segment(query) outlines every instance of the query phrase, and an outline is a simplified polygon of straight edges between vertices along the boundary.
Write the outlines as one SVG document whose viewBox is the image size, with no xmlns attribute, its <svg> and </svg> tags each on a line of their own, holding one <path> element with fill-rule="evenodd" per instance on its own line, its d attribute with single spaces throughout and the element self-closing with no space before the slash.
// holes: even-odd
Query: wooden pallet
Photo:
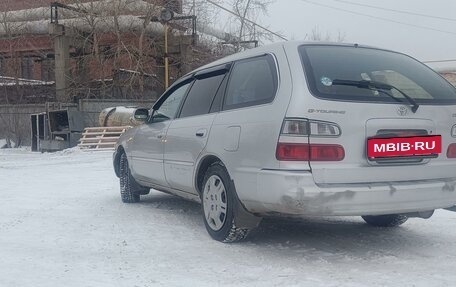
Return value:
<svg viewBox="0 0 456 287">
<path fill-rule="evenodd" d="M 79 141 L 78 147 L 84 150 L 95 150 L 99 151 L 106 150 L 113 150 L 118 139 L 130 126 L 122 126 L 120 127 L 91 127 L 85 128 L 81 138 Z"/>
</svg>

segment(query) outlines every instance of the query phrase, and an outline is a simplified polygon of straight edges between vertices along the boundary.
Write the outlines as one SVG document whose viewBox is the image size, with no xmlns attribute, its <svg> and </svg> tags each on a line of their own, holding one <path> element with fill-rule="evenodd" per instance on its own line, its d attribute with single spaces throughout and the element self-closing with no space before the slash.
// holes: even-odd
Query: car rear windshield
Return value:
<svg viewBox="0 0 456 287">
<path fill-rule="evenodd" d="M 304 45 L 299 47 L 299 50 L 311 92 L 317 97 L 335 100 L 365 102 L 392 102 L 405 101 L 405 94 L 420 104 L 456 104 L 456 89 L 435 72 L 423 64 L 412 58 L 403 54 L 372 48 L 365 48 L 354 46 Z"/>
</svg>

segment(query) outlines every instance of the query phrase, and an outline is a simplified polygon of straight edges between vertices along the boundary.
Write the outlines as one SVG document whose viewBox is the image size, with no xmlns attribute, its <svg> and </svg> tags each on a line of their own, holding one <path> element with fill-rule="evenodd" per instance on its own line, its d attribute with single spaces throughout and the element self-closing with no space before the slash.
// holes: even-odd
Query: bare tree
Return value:
<svg viewBox="0 0 456 287">
<path fill-rule="evenodd" d="M 196 16 L 197 25 L 200 29 L 201 33 L 198 33 L 198 40 L 193 47 L 193 58 L 185 59 L 191 67 L 197 67 L 212 61 L 225 55 L 233 53 L 233 51 L 227 48 L 221 43 L 228 41 L 232 32 L 219 26 L 218 28 L 226 32 L 227 39 L 218 38 L 210 35 L 212 33 L 206 33 L 206 29 L 217 28 L 217 23 L 221 23 L 222 14 L 220 8 L 205 0 L 188 0 L 183 2 L 183 14 Z M 222 0 L 212 0 L 211 2 L 222 5 L 224 1 Z"/>
<path fill-rule="evenodd" d="M 340 31 L 339 31 L 335 37 L 331 33 L 327 32 L 326 33 L 322 32 L 318 26 L 314 26 L 309 37 L 309 40 L 314 41 L 336 42 L 341 43 L 339 42 L 344 42 L 346 35 Z"/>
<path fill-rule="evenodd" d="M 195 13 L 198 18 L 198 23 L 203 23 L 204 26 L 210 26 L 217 27 L 225 32 L 225 37 L 211 38 L 202 38 L 206 41 L 205 46 L 213 46 L 212 50 L 217 54 L 221 56 L 239 51 L 243 49 L 253 47 L 255 43 L 261 43 L 274 40 L 272 35 L 277 33 L 266 30 L 257 24 L 255 24 L 261 16 L 267 15 L 269 5 L 275 2 L 275 0 L 230 0 L 226 1 L 216 0 L 205 1 L 199 0 L 188 0 L 186 3 L 187 11 Z"/>
<path fill-rule="evenodd" d="M 118 0 L 88 1 L 78 0 L 72 5 L 79 11 L 77 17 L 65 18 L 59 22 L 72 32 L 72 71 L 68 78 L 71 88 L 68 92 L 70 96 L 79 98 L 90 97 L 104 98 L 108 97 L 139 98 L 150 97 L 152 88 L 159 89 L 162 84 L 157 75 L 162 67 L 163 26 L 155 20 L 160 10 L 157 5 L 145 1 L 129 0 Z"/>
<path fill-rule="evenodd" d="M 233 21 L 238 24 L 237 37 L 238 41 L 234 50 L 238 51 L 242 49 L 242 45 L 239 44 L 244 41 L 255 41 L 272 40 L 272 35 L 266 31 L 259 29 L 256 25 L 252 23 L 258 21 L 259 17 L 263 16 L 268 14 L 268 9 L 271 4 L 275 2 L 274 0 L 230 0 L 230 3 L 233 10 L 237 15 L 234 17 Z M 246 22 L 246 19 L 251 20 Z"/>
</svg>

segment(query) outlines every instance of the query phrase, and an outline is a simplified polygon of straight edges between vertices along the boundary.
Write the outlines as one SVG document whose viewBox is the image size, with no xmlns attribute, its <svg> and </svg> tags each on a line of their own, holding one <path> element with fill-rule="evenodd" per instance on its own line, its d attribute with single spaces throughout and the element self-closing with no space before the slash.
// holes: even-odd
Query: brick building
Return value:
<svg viewBox="0 0 456 287">
<path fill-rule="evenodd" d="M 62 0 L 58 3 L 68 4 L 79 9 L 78 13 L 61 7 L 58 11 L 59 22 L 51 24 L 51 3 L 56 0 L 1 0 L 0 10 L 5 16 L 0 24 L 0 103 L 13 103 L 17 101 L 37 102 L 53 100 L 69 101 L 80 98 L 155 98 L 163 89 L 163 28 L 160 23 L 147 21 L 154 18 L 164 6 L 178 13 L 182 13 L 182 0 Z M 182 64 L 183 51 L 188 49 L 189 40 L 183 37 L 171 37 L 171 58 L 172 74 L 177 76 L 190 68 Z M 41 82 L 44 88 L 36 89 L 47 95 L 24 96 L 24 87 L 30 88 L 30 80 L 34 80 L 34 86 L 39 86 Z M 2 78 L 7 79 L 9 84 L 2 85 Z M 183 31 L 188 23 L 178 26 Z M 16 85 L 11 85 L 11 78 L 15 79 Z"/>
</svg>

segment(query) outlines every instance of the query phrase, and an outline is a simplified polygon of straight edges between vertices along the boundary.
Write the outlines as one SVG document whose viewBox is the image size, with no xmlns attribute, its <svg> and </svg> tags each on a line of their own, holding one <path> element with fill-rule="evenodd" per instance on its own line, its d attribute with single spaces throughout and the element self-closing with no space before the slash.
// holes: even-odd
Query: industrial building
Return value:
<svg viewBox="0 0 456 287">
<path fill-rule="evenodd" d="M 203 47 L 196 47 L 196 29 L 220 37 L 225 37 L 223 33 L 198 26 L 195 17 L 182 15 L 182 0 L 100 0 L 96 1 L 78 0 L 64 0 L 57 2 L 49 0 L 5 0 L 0 2 L 0 10 L 3 16 L 0 25 L 0 104 L 59 102 L 76 102 L 80 99 L 141 99 L 154 100 L 165 89 L 165 57 L 169 58 L 169 82 L 203 62 L 205 57 L 211 54 Z M 174 12 L 175 18 L 167 24 L 160 19 L 160 13 L 165 8 Z M 168 53 L 165 53 L 164 32 L 168 26 Z"/>
<path fill-rule="evenodd" d="M 98 114 L 105 108 L 119 106 L 136 106 L 149 107 L 175 79 L 197 67 L 209 62 L 222 53 L 214 53 L 213 45 L 206 41 L 199 41 L 199 36 L 204 35 L 206 39 L 214 39 L 213 43 L 226 42 L 233 37 L 228 34 L 197 21 L 196 16 L 184 14 L 182 0 L 60 0 L 56 3 L 49 0 L 2 0 L 0 4 L 0 87 L 0 138 L 10 140 L 18 145 L 28 145 L 29 141 L 44 135 L 43 141 L 66 140 L 64 146 L 72 146 L 71 136 L 57 134 L 63 131 L 52 131 L 51 114 L 80 113 L 83 127 L 96 126 Z M 49 129 L 49 133 L 41 132 L 34 134 L 34 124 L 37 131 Z"/>
</svg>

